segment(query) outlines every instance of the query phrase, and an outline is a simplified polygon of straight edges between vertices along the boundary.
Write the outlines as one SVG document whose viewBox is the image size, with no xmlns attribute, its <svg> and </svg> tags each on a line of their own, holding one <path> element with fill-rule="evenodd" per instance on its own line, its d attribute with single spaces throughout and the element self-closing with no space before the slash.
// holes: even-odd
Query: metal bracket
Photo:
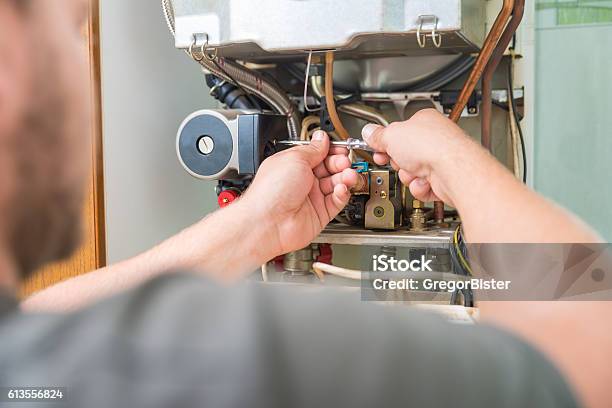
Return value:
<svg viewBox="0 0 612 408">
<path fill-rule="evenodd" d="M 218 48 L 215 48 L 213 54 L 208 53 L 209 43 L 209 37 L 207 33 L 194 33 L 192 42 L 189 47 L 188 52 L 191 58 L 198 62 L 200 62 L 205 58 L 211 61 L 213 61 L 217 58 Z M 194 53 L 194 47 L 199 47 L 199 51 L 200 57 L 196 57 Z M 201 37 L 204 41 L 198 46 L 198 44 Z"/>
<path fill-rule="evenodd" d="M 426 47 L 426 42 L 427 36 L 431 38 L 435 47 L 440 48 L 442 44 L 442 37 L 438 30 L 438 17 L 434 15 L 420 15 L 418 18 L 419 26 L 416 34 L 417 42 L 421 49 Z M 423 26 L 426 21 L 431 21 L 433 24 L 433 28 L 429 34 L 423 33 Z"/>
</svg>

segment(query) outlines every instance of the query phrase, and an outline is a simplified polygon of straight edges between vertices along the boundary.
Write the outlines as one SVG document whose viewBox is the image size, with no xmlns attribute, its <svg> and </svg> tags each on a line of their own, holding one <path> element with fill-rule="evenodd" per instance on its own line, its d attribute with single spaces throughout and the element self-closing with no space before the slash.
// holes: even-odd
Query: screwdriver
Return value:
<svg viewBox="0 0 612 408">
<path fill-rule="evenodd" d="M 350 150 L 360 150 L 370 152 L 376 152 L 373 148 L 368 145 L 365 141 L 358 139 L 351 138 L 341 141 L 330 141 L 331 146 L 336 147 L 342 147 L 346 148 Z M 278 141 L 275 141 L 275 144 L 289 146 L 295 146 L 310 145 L 311 141 L 297 140 L 282 140 Z"/>
</svg>

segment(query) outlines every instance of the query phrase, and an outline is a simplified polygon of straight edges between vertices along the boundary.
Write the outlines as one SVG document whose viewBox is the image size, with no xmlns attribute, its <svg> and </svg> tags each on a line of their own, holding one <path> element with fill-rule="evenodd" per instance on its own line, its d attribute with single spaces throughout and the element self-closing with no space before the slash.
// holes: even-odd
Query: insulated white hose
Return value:
<svg viewBox="0 0 612 408">
<path fill-rule="evenodd" d="M 343 268 L 319 262 L 313 263 L 313 268 L 319 277 L 322 277 L 322 272 L 332 275 L 338 276 L 344 278 L 354 280 L 361 280 L 362 276 L 362 272 L 360 271 Z"/>
</svg>

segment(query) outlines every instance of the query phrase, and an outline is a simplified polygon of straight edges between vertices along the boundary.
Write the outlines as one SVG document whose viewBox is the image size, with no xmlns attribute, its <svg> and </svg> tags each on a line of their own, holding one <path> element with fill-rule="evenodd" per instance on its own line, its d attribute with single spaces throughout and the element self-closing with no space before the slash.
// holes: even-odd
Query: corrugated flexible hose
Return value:
<svg viewBox="0 0 612 408">
<path fill-rule="evenodd" d="M 218 77 L 231 83 L 234 83 L 262 99 L 276 111 L 287 117 L 289 134 L 292 139 L 299 139 L 300 129 L 300 117 L 293 103 L 282 89 L 251 70 L 233 61 L 222 58 L 217 58 L 211 61 L 203 56 L 202 60 L 198 62 L 208 71 Z M 172 4 L 172 0 L 162 0 L 161 3 L 168 28 L 174 37 L 175 34 L 175 21 L 174 10 Z"/>
</svg>

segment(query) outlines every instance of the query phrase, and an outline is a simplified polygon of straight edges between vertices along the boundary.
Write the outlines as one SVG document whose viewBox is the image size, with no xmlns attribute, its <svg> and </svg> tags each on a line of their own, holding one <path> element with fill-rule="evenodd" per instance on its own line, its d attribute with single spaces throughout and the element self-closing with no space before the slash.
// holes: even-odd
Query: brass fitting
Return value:
<svg viewBox="0 0 612 408">
<path fill-rule="evenodd" d="M 421 232 L 425 230 L 426 219 L 425 214 L 423 210 L 423 203 L 419 200 L 414 199 L 413 202 L 413 210 L 410 216 L 410 220 L 411 226 L 410 230 L 416 232 Z"/>
<path fill-rule="evenodd" d="M 311 272 L 313 263 L 318 255 L 318 249 L 316 252 L 313 248 L 311 244 L 303 249 L 285 254 L 283 265 L 284 270 L 292 275 L 306 275 Z"/>
</svg>

